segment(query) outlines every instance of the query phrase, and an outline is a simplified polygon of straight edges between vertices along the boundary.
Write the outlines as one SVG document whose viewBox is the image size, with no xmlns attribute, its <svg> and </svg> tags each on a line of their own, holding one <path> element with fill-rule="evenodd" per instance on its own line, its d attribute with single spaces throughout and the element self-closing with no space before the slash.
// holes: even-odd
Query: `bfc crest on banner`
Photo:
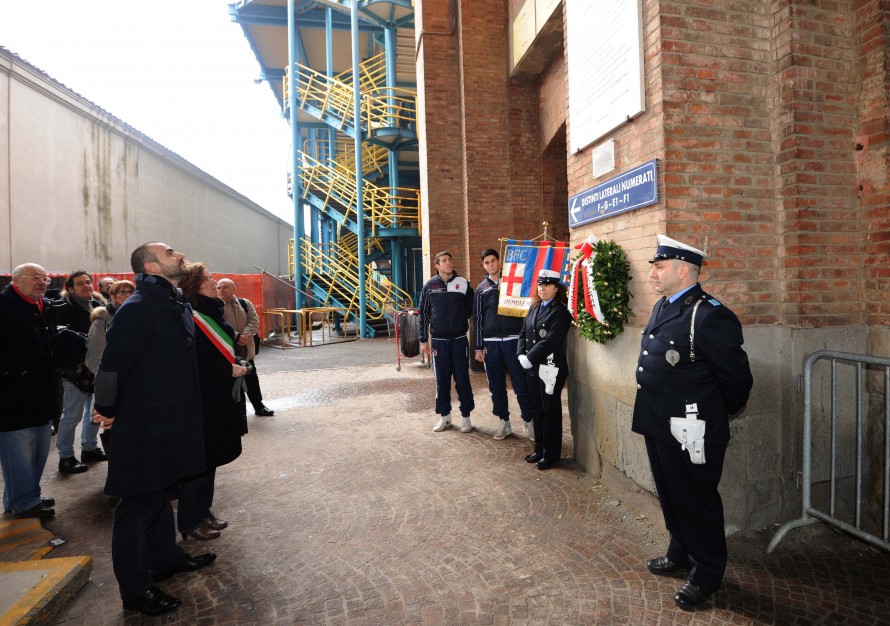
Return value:
<svg viewBox="0 0 890 626">
<path fill-rule="evenodd" d="M 560 282 L 567 284 L 570 278 L 570 259 L 571 249 L 566 242 L 506 240 L 505 243 L 499 292 L 498 313 L 505 316 L 524 317 L 530 308 L 536 288 L 538 274 L 544 268 L 560 273 Z"/>
</svg>

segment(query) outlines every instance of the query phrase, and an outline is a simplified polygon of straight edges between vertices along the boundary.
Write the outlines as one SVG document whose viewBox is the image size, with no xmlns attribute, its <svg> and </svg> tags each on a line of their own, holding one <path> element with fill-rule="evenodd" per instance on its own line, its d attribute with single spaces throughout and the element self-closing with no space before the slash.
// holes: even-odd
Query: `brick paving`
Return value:
<svg viewBox="0 0 890 626">
<path fill-rule="evenodd" d="M 263 391 L 276 417 L 251 418 L 241 458 L 218 470 L 215 513 L 231 524 L 217 541 L 183 543 L 188 553 L 217 552 L 218 561 L 200 572 L 177 577 L 159 586 L 184 600 L 176 613 L 153 619 L 122 611 L 110 561 L 110 527 L 115 501 L 101 493 L 106 471 L 101 463 L 82 475 L 60 477 L 51 454 L 43 493 L 57 498 L 57 517 L 45 527 L 68 541 L 48 556 L 91 555 L 94 560 L 93 578 L 54 621 L 59 624 L 167 623 L 172 624 L 387 624 L 532 624 L 890 624 L 890 560 L 886 553 L 829 531 L 797 530 L 770 557 L 763 552 L 769 536 L 732 537 L 730 544 L 730 564 L 724 586 L 710 606 L 690 614 L 677 609 L 672 598 L 682 580 L 654 577 L 645 570 L 644 561 L 661 553 L 665 545 L 661 521 L 643 516 L 571 463 L 542 473 L 523 461 L 531 446 L 522 435 L 496 441 L 484 375 L 472 374 L 477 403 L 473 433 L 432 433 L 432 374 L 414 359 L 396 373 L 392 342 L 392 363 L 311 370 L 316 348 L 259 357 Z M 568 419 L 564 457 L 572 455 Z M 285 360 L 300 358 L 301 363 L 288 372 Z"/>
</svg>

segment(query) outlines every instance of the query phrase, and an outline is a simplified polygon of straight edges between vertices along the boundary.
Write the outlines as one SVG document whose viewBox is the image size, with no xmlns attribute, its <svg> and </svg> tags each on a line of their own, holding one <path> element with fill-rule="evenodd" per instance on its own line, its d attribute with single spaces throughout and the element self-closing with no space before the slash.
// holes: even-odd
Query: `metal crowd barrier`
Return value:
<svg viewBox="0 0 890 626">
<path fill-rule="evenodd" d="M 767 553 L 771 553 L 790 530 L 820 521 L 838 528 L 877 547 L 890 551 L 890 462 L 890 358 L 831 351 L 818 351 L 808 358 L 804 371 L 804 401 L 802 489 L 802 516 L 798 519 L 787 522 L 779 529 L 767 548 Z M 883 517 L 880 537 L 862 529 L 863 469 L 863 440 L 865 432 L 863 409 L 864 370 L 866 365 L 875 365 L 883 368 L 883 412 L 884 420 L 883 473 Z M 838 449 L 837 444 L 837 361 L 849 362 L 855 365 L 856 390 L 855 437 L 855 505 L 852 524 L 836 517 Z M 816 362 L 823 359 L 830 359 L 831 369 L 830 487 L 828 512 L 814 507 L 812 502 L 813 460 L 813 392 L 813 368 Z"/>
</svg>

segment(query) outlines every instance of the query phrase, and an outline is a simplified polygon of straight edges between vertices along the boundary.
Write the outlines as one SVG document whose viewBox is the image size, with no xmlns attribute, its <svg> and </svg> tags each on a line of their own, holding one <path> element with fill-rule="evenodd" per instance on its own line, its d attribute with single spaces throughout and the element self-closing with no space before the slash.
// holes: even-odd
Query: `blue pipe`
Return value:
<svg viewBox="0 0 890 626">
<path fill-rule="evenodd" d="M 363 195 L 362 148 L 360 66 L 358 11 L 357 2 L 353 2 L 351 10 L 351 30 L 354 107 L 355 144 L 356 196 L 356 217 L 358 228 L 359 317 L 358 330 L 362 339 L 366 337 L 365 329 L 367 320 L 366 299 L 365 238 Z"/>
<path fill-rule="evenodd" d="M 288 66 L 291 70 L 288 94 L 289 113 L 291 133 L 291 151 L 294 222 L 294 264 L 295 308 L 299 309 L 304 307 L 304 301 L 303 292 L 305 287 L 304 282 L 303 263 L 301 245 L 304 235 L 304 220 L 302 206 L 301 173 L 298 169 L 300 165 L 299 155 L 301 133 L 299 127 L 296 100 L 296 64 L 298 60 L 298 34 L 294 4 L 295 0 L 288 0 Z"/>
</svg>

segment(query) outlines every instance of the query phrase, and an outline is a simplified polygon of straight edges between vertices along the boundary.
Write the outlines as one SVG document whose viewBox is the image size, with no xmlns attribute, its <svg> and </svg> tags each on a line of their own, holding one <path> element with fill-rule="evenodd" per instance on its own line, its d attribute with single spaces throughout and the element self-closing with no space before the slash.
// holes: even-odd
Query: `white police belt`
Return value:
<svg viewBox="0 0 890 626">
<path fill-rule="evenodd" d="M 693 464 L 705 464 L 705 433 L 706 421 L 697 419 L 698 410 L 697 403 L 686 404 L 686 418 L 670 417 L 670 424 L 671 433 L 680 444 L 682 449 L 688 451 Z"/>
<path fill-rule="evenodd" d="M 548 357 L 547 363 L 539 365 L 539 377 L 545 384 L 545 393 L 552 395 L 554 392 L 557 376 L 559 369 L 553 362 L 553 356 L 551 353 Z"/>
</svg>

